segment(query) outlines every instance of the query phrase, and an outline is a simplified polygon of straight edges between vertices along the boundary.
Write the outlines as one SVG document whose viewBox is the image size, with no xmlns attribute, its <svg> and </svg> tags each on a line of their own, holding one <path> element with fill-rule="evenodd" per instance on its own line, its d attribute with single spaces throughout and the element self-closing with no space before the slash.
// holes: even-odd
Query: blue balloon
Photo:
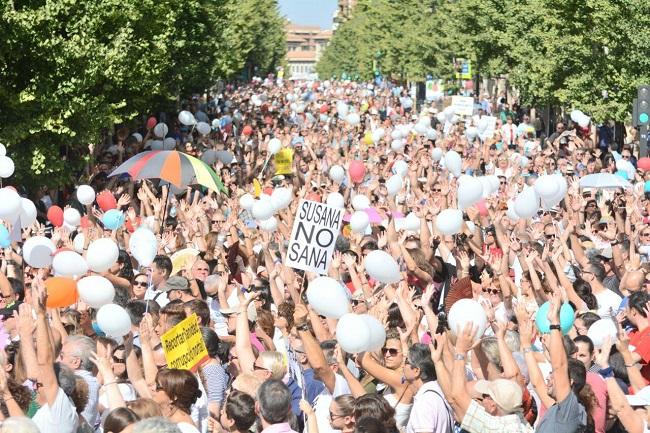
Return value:
<svg viewBox="0 0 650 433">
<path fill-rule="evenodd" d="M 125 221 L 125 217 L 123 213 L 119 210 L 115 209 L 111 209 L 104 214 L 102 218 L 102 222 L 105 228 L 112 230 L 117 230 L 123 225 Z"/>
<path fill-rule="evenodd" d="M 650 181 L 646 181 L 644 185 L 644 192 L 650 192 Z"/>
<path fill-rule="evenodd" d="M 7 248 L 10 246 L 11 242 L 10 235 L 8 230 L 4 225 L 0 224 L 0 247 L 3 248 Z"/>
<path fill-rule="evenodd" d="M 563 334 L 567 334 L 572 327 L 575 319 L 574 310 L 568 303 L 563 303 L 560 309 L 560 326 Z M 547 317 L 550 306 L 550 301 L 546 301 L 539 309 L 535 319 L 538 330 L 543 334 L 550 333 L 550 323 Z"/>
<path fill-rule="evenodd" d="M 615 174 L 618 176 L 619 176 L 626 180 L 629 180 L 627 171 L 621 170 L 617 170 Z"/>
</svg>

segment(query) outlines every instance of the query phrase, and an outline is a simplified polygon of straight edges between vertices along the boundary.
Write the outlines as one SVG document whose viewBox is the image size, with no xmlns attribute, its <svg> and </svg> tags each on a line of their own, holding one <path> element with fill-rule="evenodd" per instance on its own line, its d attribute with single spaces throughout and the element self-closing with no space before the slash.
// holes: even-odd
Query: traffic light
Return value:
<svg viewBox="0 0 650 433">
<path fill-rule="evenodd" d="M 636 109 L 636 125 L 641 126 L 650 125 L 650 85 L 643 85 L 638 87 L 638 91 Z"/>
</svg>

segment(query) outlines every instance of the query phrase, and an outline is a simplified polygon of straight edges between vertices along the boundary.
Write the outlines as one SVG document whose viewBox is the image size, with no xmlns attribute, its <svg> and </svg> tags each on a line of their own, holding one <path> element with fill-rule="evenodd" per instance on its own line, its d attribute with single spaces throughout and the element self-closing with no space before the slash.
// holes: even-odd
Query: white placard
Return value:
<svg viewBox="0 0 650 433">
<path fill-rule="evenodd" d="M 474 108 L 474 98 L 470 97 L 460 96 L 452 96 L 452 103 L 451 105 L 454 109 L 454 113 L 460 116 L 472 116 Z"/>
<path fill-rule="evenodd" d="M 481 139 L 481 140 L 485 140 L 489 138 L 492 138 L 496 130 L 497 118 L 492 116 L 484 116 L 480 119 L 487 122 L 487 126 L 485 130 L 481 133 L 479 135 Z"/>
<path fill-rule="evenodd" d="M 286 257 L 285 264 L 293 268 L 317 273 L 321 275 L 326 274 L 330 264 L 335 245 L 343 219 L 343 209 L 337 208 L 318 202 L 302 199 L 299 204 L 298 211 L 294 221 L 290 240 Z"/>
</svg>

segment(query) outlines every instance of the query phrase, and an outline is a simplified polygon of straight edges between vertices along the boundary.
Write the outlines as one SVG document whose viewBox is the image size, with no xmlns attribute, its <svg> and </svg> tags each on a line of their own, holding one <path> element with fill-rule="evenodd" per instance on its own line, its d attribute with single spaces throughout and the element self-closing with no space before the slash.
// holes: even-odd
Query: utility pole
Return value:
<svg viewBox="0 0 650 433">
<path fill-rule="evenodd" d="M 633 103 L 633 126 L 639 128 L 639 157 L 646 157 L 648 154 L 648 140 L 650 121 L 650 85 L 640 85 L 637 90 L 637 97 Z"/>
</svg>

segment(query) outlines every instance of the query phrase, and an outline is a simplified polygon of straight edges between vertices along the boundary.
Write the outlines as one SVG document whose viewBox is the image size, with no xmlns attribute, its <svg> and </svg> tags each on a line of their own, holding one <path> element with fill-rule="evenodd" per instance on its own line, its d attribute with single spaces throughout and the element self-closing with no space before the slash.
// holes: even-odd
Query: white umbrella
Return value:
<svg viewBox="0 0 650 433">
<path fill-rule="evenodd" d="M 582 188 L 599 188 L 603 189 L 612 188 L 627 188 L 632 187 L 632 184 L 620 176 L 608 173 L 598 173 L 585 176 L 579 180 L 579 186 Z"/>
</svg>

